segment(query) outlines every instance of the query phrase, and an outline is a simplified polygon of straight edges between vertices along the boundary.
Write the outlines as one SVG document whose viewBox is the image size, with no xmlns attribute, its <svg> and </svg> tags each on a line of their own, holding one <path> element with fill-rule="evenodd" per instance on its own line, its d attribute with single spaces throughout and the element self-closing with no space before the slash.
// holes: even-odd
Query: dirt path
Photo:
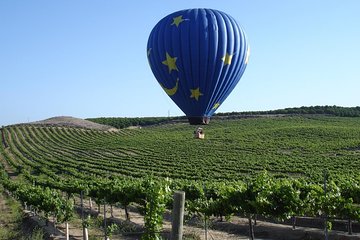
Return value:
<svg viewBox="0 0 360 240">
<path fill-rule="evenodd" d="M 134 207 L 130 207 L 130 222 L 127 223 L 124 209 L 113 206 L 112 215 L 111 217 L 111 209 L 109 205 L 106 208 L 106 213 L 108 225 L 112 223 L 115 223 L 122 227 L 126 232 L 119 234 L 114 234 L 111 239 L 118 240 L 135 240 L 140 239 L 142 231 L 144 233 L 144 223 L 143 216 L 138 213 Z M 241 239 L 247 239 L 246 235 L 228 233 L 220 230 L 210 229 L 208 233 L 208 239 L 226 239 L 230 240 Z M 186 236 L 190 239 L 202 240 L 205 239 L 205 234 L 204 229 L 194 226 L 188 225 L 184 225 L 184 236 Z M 101 205 L 100 210 L 100 214 L 98 214 L 98 206 L 94 203 L 90 211 L 89 199 L 84 202 L 85 211 L 84 209 L 85 215 L 90 215 L 94 218 L 98 215 L 102 220 L 104 215 L 103 209 L 103 205 Z M 164 234 L 161 234 L 168 240 L 170 235 L 171 229 L 171 221 L 166 217 L 167 218 L 164 222 L 163 226 L 163 230 Z M 81 229 L 72 228 L 70 234 L 76 238 L 74 239 L 81 239 L 82 233 Z M 80 213 L 81 211 L 79 204 L 77 207 L 77 212 Z M 100 237 L 102 233 L 98 232 L 96 235 Z M 81 201 L 77 198 L 76 202 L 78 203 Z"/>
<path fill-rule="evenodd" d="M 324 239 L 324 233 L 322 229 L 305 227 L 297 227 L 294 231 L 291 225 L 288 225 L 257 220 L 257 224 L 254 228 L 256 239 L 281 240 Z M 231 221 L 227 222 L 221 222 L 214 219 L 211 224 L 207 239 L 212 240 L 219 240 L 224 239 L 228 240 L 243 239 L 248 239 L 248 219 L 233 217 Z M 184 225 L 184 235 L 192 239 L 201 240 L 205 240 L 205 232 L 199 221 L 194 221 Z M 125 212 L 123 208 L 113 207 L 112 216 L 111 215 L 110 206 L 107 206 L 106 211 L 108 222 L 113 222 L 123 226 L 126 221 Z M 133 206 L 130 213 L 131 222 L 130 225 L 132 231 L 137 232 L 144 231 L 144 225 L 143 216 L 138 213 Z M 350 240 L 360 239 L 360 233 L 354 233 L 353 235 L 349 235 L 345 232 L 341 231 L 329 231 L 329 239 Z M 130 233 L 128 233 L 115 235 L 112 239 L 117 240 L 133 240 L 140 239 L 140 234 Z M 169 218 L 170 214 L 167 212 L 163 227 L 165 237 L 169 237 L 171 229 L 171 219 Z M 87 213 L 96 216 L 99 208 L 93 204 L 91 212 L 88 200 L 83 203 Z M 99 216 L 103 216 L 103 206 L 101 206 Z"/>
</svg>

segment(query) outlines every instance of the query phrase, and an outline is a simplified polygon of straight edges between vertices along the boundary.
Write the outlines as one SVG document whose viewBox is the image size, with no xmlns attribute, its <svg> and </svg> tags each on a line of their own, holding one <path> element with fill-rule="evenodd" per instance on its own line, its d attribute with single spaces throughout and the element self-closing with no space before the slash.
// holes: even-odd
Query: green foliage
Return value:
<svg viewBox="0 0 360 240">
<path fill-rule="evenodd" d="M 2 204 L 1 208 L 0 221 L 1 228 L 0 229 L 0 239 L 18 239 L 21 235 L 22 233 L 20 231 L 22 221 L 23 217 L 23 213 L 21 205 L 15 200 L 4 193 L 4 190 L 2 186 L 0 186 L 0 201 Z"/>
<path fill-rule="evenodd" d="M 329 106 L 325 105 L 327 106 L 313 106 L 305 107 L 305 106 L 297 108 L 288 108 L 276 110 L 264 111 L 256 111 L 242 112 L 220 113 L 216 114 L 216 116 L 228 116 L 249 115 L 263 115 L 270 114 L 268 115 L 277 114 L 324 114 L 337 116 L 344 117 L 360 117 L 360 108 L 359 106 L 355 107 L 345 107 L 333 106 Z"/>
<path fill-rule="evenodd" d="M 161 239 L 160 234 L 161 229 L 162 231 L 163 217 L 164 213 L 166 209 L 166 204 L 170 197 L 170 191 L 169 184 L 168 180 L 162 180 L 162 181 L 151 179 L 153 178 L 146 178 L 143 183 L 143 187 L 145 194 L 145 203 L 143 207 L 145 211 L 144 220 L 146 232 L 141 239 L 146 240 L 156 240 Z"/>
<path fill-rule="evenodd" d="M 90 228 L 92 226 L 92 222 L 96 220 L 92 220 L 90 215 L 88 215 L 82 222 L 82 227 L 86 228 Z M 102 224 L 102 220 L 99 219 L 101 223 L 100 225 Z"/>
<path fill-rule="evenodd" d="M 44 213 L 46 217 L 52 215 L 56 217 L 59 222 L 64 222 L 68 221 L 72 218 L 73 214 L 73 206 L 71 201 L 63 199 L 60 193 L 55 190 L 48 188 L 49 187 L 44 188 L 37 186 L 33 186 L 26 183 L 20 183 L 12 181 L 8 179 L 1 179 L 0 183 L 8 190 L 14 194 L 14 197 L 24 204 L 26 204 L 33 207 L 36 211 Z"/>
<path fill-rule="evenodd" d="M 139 129 L 124 129 L 117 132 L 107 132 L 68 128 L 17 126 L 7 127 L 3 129 L 5 139 L 9 147 L 5 150 L 1 144 L 0 157 L 20 172 L 19 182 L 10 181 L 5 171 L 0 171 L 0 182 L 21 201 L 33 206 L 47 214 L 53 214 L 63 222 L 70 218 L 72 206 L 58 192 L 65 192 L 68 196 L 82 192 L 91 197 L 98 203 L 120 204 L 126 206 L 135 203 L 142 206 L 148 233 L 146 237 L 151 238 L 150 234 L 161 230 L 162 213 L 166 207 L 171 208 L 170 191 L 181 190 L 186 191 L 186 207 L 188 211 L 206 219 L 212 216 L 230 216 L 238 213 L 248 216 L 259 214 L 285 220 L 292 216 L 322 216 L 359 219 L 360 189 L 360 179 L 358 175 L 360 163 L 360 119 L 316 116 L 296 117 L 260 118 L 220 121 L 213 121 L 206 129 L 206 138 L 202 142 L 192 138 L 193 127 L 184 124 L 162 125 Z M 323 184 L 323 170 L 328 169 L 327 191 L 325 195 Z M 166 181 L 167 176 L 173 180 Z"/>
<path fill-rule="evenodd" d="M 158 124 L 162 124 L 176 120 L 187 119 L 184 117 L 146 117 L 138 118 L 140 117 L 134 118 L 110 117 L 106 118 L 107 117 L 102 117 L 98 118 L 91 118 L 85 119 L 96 123 L 108 125 L 120 129 L 126 128 L 132 126 L 146 126 Z"/>
<path fill-rule="evenodd" d="M 108 226 L 107 227 L 107 233 L 110 238 L 111 238 L 114 233 L 119 230 L 119 226 L 118 225 L 113 223 L 114 224 L 112 224 Z"/>
<path fill-rule="evenodd" d="M 26 126 L 5 128 L 4 132 L 9 146 L 6 153 L 2 154 L 7 161 L 14 165 L 22 168 L 21 172 L 39 175 L 47 175 L 62 182 L 61 176 L 72 177 L 72 181 L 93 176 L 107 178 L 113 175 L 121 175 L 139 178 L 150 175 L 175 179 L 224 181 L 243 180 L 265 170 L 278 177 L 306 177 L 314 181 L 321 182 L 324 167 L 333 175 L 346 176 L 346 178 L 356 178 L 360 164 L 360 128 L 360 118 L 349 118 L 310 116 L 308 117 L 289 117 L 242 119 L 238 120 L 214 121 L 206 128 L 206 139 L 199 141 L 192 138 L 193 127 L 186 124 L 163 125 L 139 129 L 124 129 L 117 132 L 107 132 L 67 128 L 37 127 Z M 63 191 L 75 193 L 81 188 L 71 189 L 63 183 Z"/>
<path fill-rule="evenodd" d="M 271 185 L 269 186 L 269 190 L 265 192 L 265 196 L 262 197 L 265 198 L 264 210 L 262 213 L 263 215 L 267 215 L 281 220 L 288 219 L 293 216 L 299 215 L 300 213 L 299 211 L 303 205 L 300 198 L 300 191 L 294 188 L 294 186 L 290 180 L 281 180 L 277 179 L 274 181 L 270 181 Z"/>
</svg>

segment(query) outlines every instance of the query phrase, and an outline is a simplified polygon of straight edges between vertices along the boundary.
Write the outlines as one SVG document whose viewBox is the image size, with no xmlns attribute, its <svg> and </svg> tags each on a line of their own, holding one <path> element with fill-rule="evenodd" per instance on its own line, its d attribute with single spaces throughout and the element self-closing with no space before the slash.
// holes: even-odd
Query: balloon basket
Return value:
<svg viewBox="0 0 360 240">
<path fill-rule="evenodd" d="M 203 128 L 199 127 L 196 129 L 195 128 L 194 134 L 194 138 L 197 139 L 203 139 L 205 138 L 205 134 Z"/>
</svg>

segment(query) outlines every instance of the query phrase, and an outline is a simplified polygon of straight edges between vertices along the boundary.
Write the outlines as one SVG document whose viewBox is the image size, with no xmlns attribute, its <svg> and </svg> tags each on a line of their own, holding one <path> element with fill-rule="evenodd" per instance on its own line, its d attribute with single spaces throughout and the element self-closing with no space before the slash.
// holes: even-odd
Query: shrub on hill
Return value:
<svg viewBox="0 0 360 240">
<path fill-rule="evenodd" d="M 354 107 L 325 106 L 314 106 L 306 107 L 302 107 L 294 108 L 288 108 L 276 110 L 262 111 L 233 112 L 222 113 L 218 113 L 212 118 L 222 117 L 245 116 L 258 116 L 263 115 L 286 114 L 324 114 L 336 116 L 347 117 L 360 117 L 360 106 Z M 107 117 L 91 118 L 85 119 L 97 123 L 112 126 L 119 129 L 125 128 L 133 126 L 146 126 L 167 123 L 175 121 L 187 121 L 185 116 L 180 116 L 176 117 L 137 117 L 133 118 L 121 117 Z"/>
<path fill-rule="evenodd" d="M 360 117 L 360 108 L 359 106 L 355 107 L 345 107 L 333 106 L 329 106 L 325 105 L 327 106 L 315 106 L 292 108 L 288 108 L 275 110 L 263 111 L 255 111 L 239 112 L 223 113 L 219 113 L 215 115 L 217 116 L 221 116 L 242 115 L 256 115 L 279 114 L 325 114 L 344 117 Z"/>
<path fill-rule="evenodd" d="M 138 117 L 134 118 L 118 117 L 102 117 L 98 118 L 93 118 L 85 119 L 96 123 L 103 124 L 115 127 L 119 129 L 125 128 L 133 126 L 146 126 L 160 124 L 178 120 L 183 120 L 186 118 L 184 117 Z"/>
</svg>

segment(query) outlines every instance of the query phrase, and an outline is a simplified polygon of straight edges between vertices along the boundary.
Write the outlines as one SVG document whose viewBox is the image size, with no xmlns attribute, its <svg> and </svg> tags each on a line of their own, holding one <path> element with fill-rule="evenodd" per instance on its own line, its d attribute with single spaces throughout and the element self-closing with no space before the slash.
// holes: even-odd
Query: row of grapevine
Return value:
<svg viewBox="0 0 360 240">
<path fill-rule="evenodd" d="M 63 222 L 67 223 L 73 216 L 73 206 L 72 202 L 67 199 L 63 198 L 59 191 L 46 187 L 35 186 L 29 183 L 23 181 L 19 181 L 21 182 L 10 180 L 3 168 L 3 166 L 0 166 L 0 183 L 6 190 L 11 196 L 18 200 L 26 207 L 30 207 L 32 211 L 36 212 L 38 214 L 42 214 L 45 218 L 47 223 L 50 216 L 55 217 L 57 222 L 63 223 Z"/>
<path fill-rule="evenodd" d="M 166 201 L 172 191 L 181 190 L 186 191 L 187 211 L 207 219 L 211 216 L 223 216 L 235 214 L 250 217 L 260 215 L 283 220 L 293 216 L 307 216 L 359 220 L 359 208 L 360 200 L 359 191 L 360 179 L 358 175 L 360 137 L 359 120 L 342 118 L 294 117 L 293 118 L 265 119 L 246 119 L 239 121 L 229 121 L 225 124 L 213 122 L 207 131 L 208 138 L 203 141 L 188 138 L 192 128 L 182 124 L 171 126 L 166 125 L 133 130 L 125 129 L 118 132 L 107 132 L 70 128 L 27 126 L 15 126 L 2 128 L 6 145 L 2 144 L 2 157 L 31 183 L 38 186 L 72 194 L 84 193 L 99 203 L 121 203 L 126 209 L 129 204 L 136 203 L 146 212 L 147 203 L 151 202 L 149 195 L 160 191 L 167 192 L 160 196 L 158 201 L 160 210 L 172 203 Z M 171 191 L 157 190 L 150 187 L 143 187 L 150 182 L 164 186 L 168 186 Z M 323 187 L 323 173 L 326 168 L 329 174 L 326 193 Z M 172 180 L 170 182 L 159 180 L 167 177 Z M 149 175 L 153 177 L 145 182 L 144 178 Z M 151 216 L 149 228 L 157 229 L 151 226 Z M 261 174 L 265 170 L 270 174 Z"/>
<path fill-rule="evenodd" d="M 189 214 L 194 214 L 206 221 L 212 216 L 218 217 L 236 215 L 244 216 L 250 219 L 257 215 L 268 217 L 273 219 L 284 220 L 295 216 L 320 217 L 332 219 L 345 219 L 351 221 L 360 221 L 360 179 L 332 179 L 331 175 L 327 181 L 326 193 L 322 184 L 311 183 L 303 179 L 279 179 L 270 177 L 266 172 L 246 182 L 239 181 L 227 182 L 202 182 L 186 180 L 146 179 L 138 179 L 120 178 L 83 180 L 65 179 L 61 182 L 48 179 L 41 179 L 29 174 L 25 174 L 27 179 L 40 186 L 54 188 L 72 194 L 76 194 L 81 192 L 95 200 L 98 204 L 103 203 L 113 204 L 120 203 L 126 210 L 131 203 L 136 203 L 144 210 L 145 218 L 155 216 L 147 214 L 146 209 L 150 203 L 159 203 L 162 214 L 166 207 L 171 208 L 171 193 L 178 190 L 186 191 L 186 209 Z M 157 196 L 163 198 L 156 202 Z M 154 193 L 160 193 L 153 197 Z M 149 198 L 149 193 L 153 194 Z"/>
<path fill-rule="evenodd" d="M 138 177 L 152 174 L 164 177 L 194 179 L 201 179 L 208 178 L 220 180 L 240 179 L 247 175 L 266 170 L 280 176 L 294 175 L 320 179 L 324 168 L 333 174 L 354 176 L 359 162 L 359 132 L 355 126 L 356 122 L 345 122 L 347 127 L 339 126 L 320 127 L 325 121 L 301 119 L 288 119 L 273 124 L 261 119 L 261 127 L 255 128 L 256 123 L 255 119 L 250 122 L 242 121 L 242 128 L 230 121 L 227 128 L 220 124 L 213 129 L 212 138 L 201 142 L 191 139 L 185 142 L 183 132 L 189 127 L 176 127 L 170 135 L 168 127 L 161 127 L 138 130 L 121 131 L 133 133 L 128 135 L 106 132 L 64 128 L 32 127 L 28 126 L 5 128 L 5 136 L 10 143 L 11 152 L 24 161 L 39 161 L 44 158 L 43 166 L 54 164 L 60 169 L 61 165 L 74 168 L 79 167 L 94 174 L 105 175 L 109 173 Z M 251 127 L 252 131 L 243 132 Z M 293 123 L 300 126 L 288 126 Z M 306 128 L 309 120 L 311 125 Z"/>
<path fill-rule="evenodd" d="M 69 198 L 76 193 L 84 193 L 94 199 L 99 204 L 111 204 L 120 203 L 126 207 L 132 202 L 140 203 L 140 208 L 144 216 L 146 231 L 142 238 L 144 240 L 150 240 L 159 239 L 159 235 L 162 228 L 162 221 L 166 205 L 170 198 L 170 191 L 168 185 L 168 181 L 157 181 L 150 179 L 146 179 L 142 181 L 103 182 L 97 181 L 90 182 L 86 181 L 77 181 L 73 179 L 68 179 L 61 181 L 38 179 L 28 172 L 24 172 L 24 178 L 19 175 L 19 179 L 25 179 L 29 181 L 16 181 L 10 180 L 3 168 L 0 166 L 0 183 L 14 198 L 19 200 L 25 206 L 29 206 L 32 210 L 38 214 L 42 213 L 47 222 L 50 216 L 54 216 L 59 223 L 67 222 L 73 217 L 74 211 L 72 202 Z M 67 193 L 67 198 L 62 197 L 61 192 Z M 83 225 L 87 226 L 86 219 L 83 219 Z M 69 236 L 67 231 L 66 235 Z"/>
<path fill-rule="evenodd" d="M 93 178 L 91 181 L 71 178 L 66 178 L 60 181 L 32 175 L 28 172 L 24 172 L 24 178 L 36 185 L 34 186 L 14 183 L 3 177 L 2 184 L 9 190 L 14 192 L 19 199 L 32 205 L 37 206 L 46 211 L 55 211 L 58 215 L 64 208 L 69 209 L 64 202 L 49 199 L 57 199 L 58 193 L 49 189 L 57 189 L 70 195 L 82 192 L 96 200 L 96 202 L 113 204 L 118 203 L 125 207 L 133 203 L 137 203 L 144 208 L 145 217 L 150 217 L 150 229 L 152 224 L 151 215 L 145 213 L 147 208 L 155 197 L 153 204 L 159 203 L 161 214 L 165 210 L 165 206 L 170 207 L 171 203 L 170 193 L 176 190 L 182 190 L 186 192 L 186 206 L 189 213 L 195 214 L 207 220 L 211 216 L 227 216 L 235 214 L 239 214 L 250 218 L 255 215 L 260 215 L 280 219 L 287 219 L 293 216 L 310 216 L 314 217 L 325 216 L 332 218 L 338 218 L 360 220 L 360 179 L 347 180 L 343 179 L 335 181 L 331 179 L 328 180 L 328 186 L 326 195 L 322 186 L 318 184 L 308 182 L 303 179 L 275 179 L 265 173 L 260 175 L 256 178 L 245 182 L 238 181 L 234 182 L 203 182 L 193 181 L 141 179 L 118 178 L 104 179 Z M 153 231 L 159 232 L 159 226 L 155 226 L 156 230 L 149 230 L 149 234 Z M 156 201 L 156 196 L 161 197 L 160 201 Z M 34 194 L 41 197 L 34 198 Z M 154 198 L 154 193 L 158 193 Z"/>
</svg>

